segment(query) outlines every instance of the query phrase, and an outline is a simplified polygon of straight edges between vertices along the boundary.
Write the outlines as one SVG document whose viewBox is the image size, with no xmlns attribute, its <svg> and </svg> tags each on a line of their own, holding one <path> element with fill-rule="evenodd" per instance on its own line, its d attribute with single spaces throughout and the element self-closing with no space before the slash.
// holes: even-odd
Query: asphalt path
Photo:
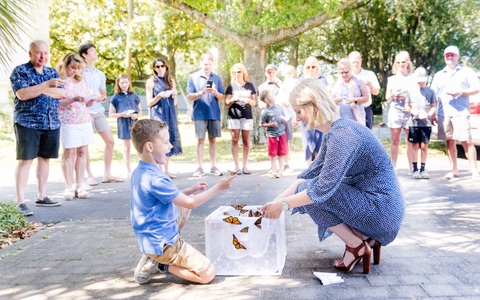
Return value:
<svg viewBox="0 0 480 300">
<path fill-rule="evenodd" d="M 35 168 L 32 167 L 26 193 L 26 202 L 28 206 L 34 213 L 28 220 L 48 223 L 75 220 L 96 220 L 126 218 L 130 218 L 130 184 L 128 180 L 122 183 L 101 183 L 102 165 L 94 165 L 93 171 L 99 184 L 91 190 L 92 198 L 88 199 L 76 199 L 69 201 L 64 201 L 62 196 L 64 188 L 63 180 L 59 166 L 51 166 L 48 188 L 48 197 L 62 203 L 57 207 L 38 207 L 34 205 L 36 190 Z M 427 167 L 432 178 L 428 180 L 416 180 L 407 175 L 407 164 L 406 159 L 399 159 L 399 168 L 398 177 L 403 187 L 407 206 L 414 209 L 423 205 L 435 205 L 446 211 L 464 210 L 471 206 L 480 204 L 480 182 L 471 181 L 468 162 L 463 159 L 459 159 L 460 177 L 452 180 L 446 180 L 441 177 L 448 172 L 449 166 L 447 158 L 428 158 Z M 306 167 L 305 162 L 294 162 L 290 164 L 297 172 L 279 179 L 269 179 L 267 172 L 270 166 L 269 161 L 249 164 L 252 175 L 241 175 L 236 178 L 231 188 L 218 194 L 206 203 L 191 211 L 193 216 L 205 217 L 220 206 L 237 204 L 260 205 L 274 199 L 295 180 L 297 175 Z M 196 164 L 174 163 L 170 168 L 177 171 L 178 178 L 172 181 L 181 190 L 189 187 L 199 181 L 204 181 L 211 187 L 218 181 L 220 177 L 210 176 L 205 176 L 199 179 L 191 177 L 196 168 Z M 0 201 L 15 198 L 14 177 L 14 168 L 3 168 L 0 172 Z M 113 174 L 121 174 L 124 170 L 124 165 L 113 165 Z M 227 168 L 232 167 L 228 164 L 217 164 L 225 175 Z M 205 170 L 209 167 L 207 163 Z"/>
</svg>

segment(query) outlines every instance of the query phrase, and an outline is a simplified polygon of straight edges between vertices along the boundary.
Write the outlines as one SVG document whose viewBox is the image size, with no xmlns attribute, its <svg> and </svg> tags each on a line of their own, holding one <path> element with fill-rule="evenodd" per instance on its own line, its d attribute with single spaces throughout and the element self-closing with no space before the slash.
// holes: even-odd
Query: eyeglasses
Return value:
<svg viewBox="0 0 480 300">
<path fill-rule="evenodd" d="M 344 71 L 338 73 L 341 75 L 342 75 L 350 73 L 350 69 L 349 71 Z"/>
<path fill-rule="evenodd" d="M 166 68 L 166 65 L 162 64 L 163 65 L 157 65 L 153 67 L 157 69 L 160 68 Z"/>
<path fill-rule="evenodd" d="M 308 69 L 314 69 L 317 67 L 315 66 L 307 66 L 305 67 L 308 71 Z"/>
</svg>

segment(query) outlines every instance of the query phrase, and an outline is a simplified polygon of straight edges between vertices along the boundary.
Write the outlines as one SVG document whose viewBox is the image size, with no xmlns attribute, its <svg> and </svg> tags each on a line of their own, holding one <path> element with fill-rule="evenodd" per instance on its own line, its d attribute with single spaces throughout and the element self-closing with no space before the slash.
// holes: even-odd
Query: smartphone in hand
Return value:
<svg viewBox="0 0 480 300">
<path fill-rule="evenodd" d="M 206 86 L 206 88 L 210 88 L 210 90 L 213 86 L 213 81 L 209 80 L 208 79 Z"/>
</svg>

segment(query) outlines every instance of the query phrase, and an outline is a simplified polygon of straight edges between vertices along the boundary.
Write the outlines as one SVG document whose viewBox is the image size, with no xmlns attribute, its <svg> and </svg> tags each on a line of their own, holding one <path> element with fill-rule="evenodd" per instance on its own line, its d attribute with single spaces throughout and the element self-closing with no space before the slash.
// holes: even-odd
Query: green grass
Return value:
<svg viewBox="0 0 480 300">
<path fill-rule="evenodd" d="M 7 200 L 3 202 L 0 202 L 0 238 L 8 237 L 12 237 L 12 233 L 15 231 L 28 226 L 30 223 L 26 217 L 18 210 L 18 205 L 11 200 Z M 2 244 L 0 241 L 0 248 L 2 248 Z"/>
</svg>

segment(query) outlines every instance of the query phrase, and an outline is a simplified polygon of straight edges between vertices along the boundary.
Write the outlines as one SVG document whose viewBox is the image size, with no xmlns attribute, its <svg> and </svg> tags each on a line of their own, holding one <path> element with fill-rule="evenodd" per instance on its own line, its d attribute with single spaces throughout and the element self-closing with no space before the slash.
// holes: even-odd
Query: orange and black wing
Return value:
<svg viewBox="0 0 480 300">
<path fill-rule="evenodd" d="M 235 236 L 234 234 L 233 236 L 233 245 L 234 245 L 236 249 L 245 249 L 246 251 L 246 248 L 241 244 L 240 244 L 238 240 Z"/>
<path fill-rule="evenodd" d="M 256 211 L 254 214 L 255 217 L 260 217 L 262 213 L 260 211 Z"/>
<path fill-rule="evenodd" d="M 228 170 L 232 176 L 239 174 L 239 172 L 240 170 L 233 171 L 229 170 Z"/>
<path fill-rule="evenodd" d="M 227 212 L 223 212 L 224 215 L 229 215 L 229 213 Z"/>
<path fill-rule="evenodd" d="M 249 228 L 248 226 L 240 230 L 240 232 L 245 233 L 247 233 Z"/>
<path fill-rule="evenodd" d="M 261 224 L 262 218 L 261 217 L 256 221 L 255 221 L 254 225 L 258 227 L 260 230 L 261 228 Z"/>
<path fill-rule="evenodd" d="M 248 212 L 248 210 L 240 210 L 240 214 L 242 214 Z"/>
<path fill-rule="evenodd" d="M 246 204 L 242 205 L 233 205 L 231 206 L 237 210 L 242 210 L 244 206 L 245 208 Z"/>
<path fill-rule="evenodd" d="M 222 220 L 224 221 L 231 224 L 235 225 L 239 225 L 243 224 L 237 219 L 239 218 L 230 216 Z"/>
<path fill-rule="evenodd" d="M 249 217 L 253 217 L 254 215 L 253 211 L 251 210 L 250 209 L 249 216 Z"/>
</svg>

